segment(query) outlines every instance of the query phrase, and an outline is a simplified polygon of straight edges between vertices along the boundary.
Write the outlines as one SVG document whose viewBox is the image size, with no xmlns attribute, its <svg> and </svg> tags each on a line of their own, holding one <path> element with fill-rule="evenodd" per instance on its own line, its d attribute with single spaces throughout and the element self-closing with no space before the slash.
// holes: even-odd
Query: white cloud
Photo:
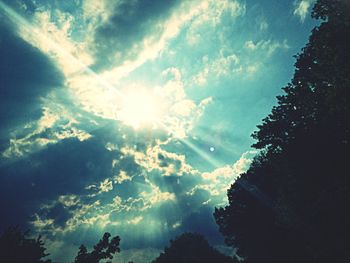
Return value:
<svg viewBox="0 0 350 263">
<path fill-rule="evenodd" d="M 112 181 L 107 178 L 108 179 L 106 179 L 100 183 L 99 188 L 99 193 L 108 192 L 112 190 L 113 190 L 113 185 Z"/>
<path fill-rule="evenodd" d="M 247 74 L 252 74 L 258 71 L 259 68 L 259 64 L 258 63 L 254 63 L 256 64 L 248 65 L 245 69 Z"/>
<path fill-rule="evenodd" d="M 38 214 L 35 214 L 34 216 L 34 220 L 32 220 L 32 224 L 35 229 L 42 229 L 52 227 L 53 223 L 54 225 L 54 220 L 52 219 L 43 219 L 38 216 Z"/>
<path fill-rule="evenodd" d="M 238 56 L 234 53 L 226 54 L 221 50 L 218 56 L 211 60 L 206 56 L 203 57 L 202 60 L 203 67 L 201 71 L 196 74 L 193 78 L 194 83 L 200 86 L 207 84 L 208 78 L 218 78 L 224 76 L 228 76 L 236 71 L 239 67 L 240 60 Z"/>
<path fill-rule="evenodd" d="M 310 6 L 316 1 L 314 0 L 302 0 L 298 2 L 295 2 L 295 8 L 293 12 L 294 15 L 299 16 L 301 22 L 304 22 L 305 19 L 307 14 L 308 14 Z"/>
<path fill-rule="evenodd" d="M 189 27 L 186 33 L 186 38 L 189 45 L 193 45 L 198 44 L 202 37 L 202 34 L 205 34 L 210 28 L 214 28 L 221 22 L 224 15 L 229 15 L 231 20 L 245 13 L 245 5 L 237 1 L 223 0 L 219 1 L 215 0 L 209 0 L 205 1 L 201 1 L 200 10 L 189 22 Z"/>
<path fill-rule="evenodd" d="M 153 185 L 152 187 L 152 191 L 150 192 L 141 192 L 140 195 L 142 197 L 147 201 L 145 202 L 149 202 L 149 205 L 154 205 L 163 202 L 170 201 L 174 201 L 176 200 L 175 193 L 165 192 L 160 191 L 159 187 Z"/>
<path fill-rule="evenodd" d="M 261 20 L 259 27 L 261 31 L 267 30 L 269 25 L 268 24 L 264 19 L 262 22 Z"/>
<path fill-rule="evenodd" d="M 118 146 L 117 145 L 110 142 L 108 142 L 107 144 L 106 142 L 105 148 L 109 151 L 114 151 L 118 150 Z"/>
<path fill-rule="evenodd" d="M 168 81 L 161 87 L 158 88 L 158 92 L 159 92 L 166 102 L 164 109 L 168 111 L 164 114 L 164 118 L 160 121 L 163 123 L 163 127 L 168 133 L 174 137 L 179 138 L 185 138 L 196 122 L 202 115 L 205 109 L 205 107 L 208 103 L 204 104 L 201 102 L 210 100 L 210 97 L 205 98 L 197 104 L 186 96 L 185 87 L 180 70 L 174 67 L 172 67 L 167 69 L 162 72 L 163 77 L 167 77 Z"/>
<path fill-rule="evenodd" d="M 175 114 L 183 117 L 187 117 L 190 116 L 190 115 L 196 107 L 196 104 L 191 100 L 186 99 L 188 100 L 183 100 L 174 104 L 171 109 Z"/>
<path fill-rule="evenodd" d="M 213 73 L 217 75 L 218 77 L 220 76 L 224 76 L 230 74 L 232 71 L 232 67 L 239 64 L 239 59 L 237 55 L 236 54 L 232 54 L 225 56 L 221 53 L 219 57 L 215 60 L 213 62 L 211 66 L 212 68 Z"/>
<path fill-rule="evenodd" d="M 140 223 L 143 219 L 143 218 L 142 216 L 138 216 L 133 218 L 129 220 L 127 220 L 128 225 L 129 224 L 136 225 Z"/>
<path fill-rule="evenodd" d="M 75 20 L 73 16 L 67 13 L 63 13 L 58 10 L 51 11 L 38 8 L 34 15 L 32 24 L 25 20 L 17 14 L 12 14 L 8 17 L 19 27 L 19 33 L 22 38 L 39 49 L 53 59 L 66 76 L 76 73 L 84 69 L 93 62 L 92 56 L 89 53 L 87 43 L 89 43 L 88 38 L 91 37 L 91 32 L 87 32 L 86 38 L 79 42 L 72 39 L 71 34 Z M 55 15 L 56 19 L 52 20 Z"/>
<path fill-rule="evenodd" d="M 164 176 L 168 176 L 172 175 L 181 176 L 187 174 L 197 173 L 197 171 L 187 164 L 185 155 L 169 152 L 161 148 L 161 144 L 167 144 L 157 141 L 156 145 L 152 146 L 151 145 L 146 148 L 145 152 L 138 151 L 131 147 L 122 147 L 121 152 L 125 155 L 129 155 L 134 157 L 135 162 L 148 172 L 155 170 L 160 172 Z"/>
<path fill-rule="evenodd" d="M 17 136 L 15 132 L 13 136 L 9 141 L 9 146 L 5 151 L 0 154 L 5 158 L 20 157 L 42 149 L 48 145 L 57 143 L 61 140 L 69 138 L 76 138 L 80 141 L 84 141 L 92 137 L 88 132 L 86 132 L 74 126 L 79 123 L 75 117 L 79 116 L 74 116 L 62 105 L 53 103 L 48 99 L 44 99 L 43 115 L 36 121 L 31 122 L 24 125 L 24 129 L 28 132 L 24 135 Z"/>
<path fill-rule="evenodd" d="M 283 42 L 268 40 L 261 40 L 257 42 L 254 42 L 251 40 L 245 42 L 244 46 L 247 50 L 254 51 L 261 51 L 265 53 L 267 57 L 269 57 L 275 52 L 279 49 L 287 49 L 290 47 L 289 46 L 286 39 L 282 41 Z"/>
<path fill-rule="evenodd" d="M 239 159 L 232 165 L 226 165 L 222 167 L 219 167 L 214 170 L 210 172 L 205 172 L 201 174 L 203 181 L 199 184 L 198 184 L 187 193 L 189 195 L 193 195 L 197 190 L 201 189 L 205 190 L 209 192 L 212 198 L 206 202 L 214 202 L 214 205 L 219 205 L 216 203 L 226 200 L 226 192 L 230 185 L 234 183 L 237 178 L 248 169 L 251 162 L 257 151 L 247 151 L 241 155 L 240 159 Z"/>
<path fill-rule="evenodd" d="M 70 195 L 62 195 L 58 197 L 58 202 L 59 202 L 65 206 L 65 207 L 69 207 L 77 205 L 80 201 L 80 198 L 76 195 L 72 195 L 72 194 Z"/>
<path fill-rule="evenodd" d="M 117 176 L 114 176 L 114 183 L 118 184 L 122 184 L 125 181 L 131 181 L 132 179 L 132 177 L 128 175 L 126 171 L 121 170 Z"/>
<path fill-rule="evenodd" d="M 83 14 L 84 20 L 88 20 L 92 21 L 90 23 L 92 27 L 96 27 L 98 24 L 107 22 L 108 18 L 112 15 L 113 7 L 114 4 L 111 1 L 107 0 L 101 0 L 97 1 L 93 0 L 84 0 L 83 3 L 82 10 L 83 8 Z"/>
<path fill-rule="evenodd" d="M 244 45 L 246 49 L 252 50 L 256 50 L 257 49 L 257 45 L 253 43 L 255 42 L 252 41 L 250 40 L 244 43 L 246 44 Z"/>
</svg>

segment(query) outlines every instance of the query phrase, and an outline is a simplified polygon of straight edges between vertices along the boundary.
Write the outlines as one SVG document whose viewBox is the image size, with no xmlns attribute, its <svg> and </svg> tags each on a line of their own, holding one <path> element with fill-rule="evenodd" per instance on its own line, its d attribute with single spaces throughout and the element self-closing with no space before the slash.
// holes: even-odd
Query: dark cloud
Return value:
<svg viewBox="0 0 350 263">
<path fill-rule="evenodd" d="M 11 27 L 7 22 L 4 17 L 0 17 L 0 119 L 1 123 L 0 128 L 0 152 L 6 149 L 9 145 L 10 132 L 31 121 L 38 119 L 42 114 L 40 98 L 44 96 L 54 88 L 62 86 L 64 79 L 62 75 L 59 71 L 49 59 L 37 49 L 25 42 L 15 34 L 16 29 Z M 2 216 L 0 221 L 2 228 L 7 224 L 13 224 L 19 221 L 23 222 L 35 204 L 35 200 L 25 198 L 29 195 L 34 196 L 38 194 L 35 182 L 38 178 L 35 172 L 31 175 L 31 167 L 35 166 L 38 160 L 28 159 L 6 165 L 1 164 L 0 171 L 1 176 L 0 191 L 0 206 L 2 210 Z M 20 174 L 25 176 L 21 179 Z"/>
<path fill-rule="evenodd" d="M 39 152 L 33 153 L 29 156 L 0 166 L 0 206 L 4 215 L 0 219 L 0 225 L 4 227 L 7 225 L 17 223 L 23 224 L 29 219 L 33 212 L 38 210 L 38 206 L 46 200 L 55 200 L 59 195 L 72 194 L 81 194 L 85 193 L 85 186 L 98 182 L 107 177 L 111 177 L 113 158 L 118 157 L 118 153 L 106 151 L 103 142 L 103 138 L 96 137 L 82 142 L 77 139 L 66 139 L 56 144 L 51 145 Z M 5 200 L 11 200 L 10 203 Z"/>
<path fill-rule="evenodd" d="M 180 1 L 176 0 L 139 0 L 131 1 L 127 0 L 117 1 L 117 3 L 111 16 L 108 21 L 98 27 L 95 34 L 95 52 L 97 61 L 96 62 L 95 67 L 107 67 L 112 64 L 120 64 L 126 59 L 134 59 L 140 51 L 141 46 L 139 46 L 143 39 L 151 32 L 154 42 L 160 37 L 163 29 L 161 23 L 163 21 L 167 18 L 173 9 Z M 118 58 L 114 57 L 114 52 L 120 52 L 120 57 Z"/>
<path fill-rule="evenodd" d="M 4 19 L 0 17 L 0 111 L 0 118 L 1 122 L 0 135 L 0 150 L 2 150 L 6 137 L 9 131 L 20 124 L 26 123 L 31 120 L 36 119 L 41 115 L 41 108 L 40 97 L 44 96 L 53 88 L 62 86 L 64 80 L 62 75 L 49 59 L 37 49 L 27 43 L 13 33 L 16 30 L 8 26 Z"/>
</svg>

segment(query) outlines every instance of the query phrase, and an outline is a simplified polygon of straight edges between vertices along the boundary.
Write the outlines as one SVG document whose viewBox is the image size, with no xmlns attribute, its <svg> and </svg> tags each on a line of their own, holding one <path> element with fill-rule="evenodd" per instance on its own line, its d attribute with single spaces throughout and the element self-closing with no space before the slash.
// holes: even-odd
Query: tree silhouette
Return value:
<svg viewBox="0 0 350 263">
<path fill-rule="evenodd" d="M 231 258 L 220 253 L 212 247 L 209 244 L 202 235 L 191 233 L 185 233 L 174 239 L 170 241 L 170 247 L 166 247 L 163 252 L 151 263 L 210 263 L 232 263 L 236 262 Z"/>
<path fill-rule="evenodd" d="M 6 229 L 0 238 L 0 261 L 5 263 L 9 262 L 14 263 L 49 263 L 52 261 L 44 258 L 49 255 L 45 253 L 46 248 L 44 246 L 44 242 L 42 241 L 40 236 L 36 239 L 26 237 L 27 233 L 24 233 L 17 227 Z"/>
<path fill-rule="evenodd" d="M 111 234 L 107 232 L 103 235 L 103 238 L 94 246 L 92 251 L 88 252 L 86 247 L 84 245 L 80 245 L 78 253 L 75 259 L 74 263 L 98 263 L 102 260 L 109 260 L 113 259 L 113 254 L 120 252 L 119 243 L 120 245 L 120 237 L 118 236 L 113 237 L 110 241 Z M 106 261 L 107 263 L 111 261 Z"/>
<path fill-rule="evenodd" d="M 216 209 L 214 215 L 221 231 L 226 238 L 227 244 L 238 247 L 238 253 L 244 257 L 246 262 L 348 262 L 350 257 L 350 215 L 349 211 L 350 195 L 350 176 L 348 176 L 350 127 L 350 35 L 350 1 L 342 0 L 318 0 L 313 8 L 312 17 L 324 21 L 313 30 L 308 43 L 296 57 L 295 72 L 292 81 L 284 89 L 284 95 L 278 97 L 278 103 L 252 136 L 257 140 L 253 147 L 261 150 L 246 173 L 242 175 L 231 187 L 228 192 L 229 205 L 224 208 Z"/>
</svg>

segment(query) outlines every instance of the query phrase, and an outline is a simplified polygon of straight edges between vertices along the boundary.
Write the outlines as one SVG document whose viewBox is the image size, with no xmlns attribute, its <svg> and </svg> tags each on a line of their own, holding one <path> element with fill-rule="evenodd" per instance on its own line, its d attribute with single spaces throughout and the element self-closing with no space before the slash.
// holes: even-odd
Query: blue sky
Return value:
<svg viewBox="0 0 350 263">
<path fill-rule="evenodd" d="M 91 246 L 107 231 L 121 236 L 123 253 L 113 262 L 121 262 L 126 259 L 147 263 L 171 238 L 185 231 L 195 231 L 204 234 L 214 246 L 222 246 L 222 240 L 212 215 L 214 207 L 226 204 L 226 191 L 240 173 L 245 171 L 256 153 L 250 146 L 253 142 L 250 135 L 275 103 L 275 97 L 292 77 L 295 54 L 305 45 L 311 30 L 317 23 L 309 17 L 313 0 L 289 1 L 266 1 L 215 0 L 189 1 L 165 0 L 68 1 L 1 0 L 0 7 L 0 204 L 2 211 L 0 223 L 2 229 L 9 225 L 20 224 L 44 235 L 53 258 L 57 260 L 71 260 L 81 242 Z"/>
</svg>

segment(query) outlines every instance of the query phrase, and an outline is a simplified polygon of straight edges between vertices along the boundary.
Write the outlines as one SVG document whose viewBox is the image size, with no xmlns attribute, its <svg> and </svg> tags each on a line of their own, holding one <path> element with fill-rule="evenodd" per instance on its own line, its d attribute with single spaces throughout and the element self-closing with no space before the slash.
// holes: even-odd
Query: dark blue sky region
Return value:
<svg viewBox="0 0 350 263">
<path fill-rule="evenodd" d="M 1 229 L 17 224 L 43 235 L 54 260 L 70 261 L 81 242 L 92 246 L 106 230 L 121 237 L 122 253 L 113 262 L 128 260 L 147 262 L 158 253 L 171 238 L 185 231 L 194 231 L 204 234 L 213 245 L 220 247 L 223 243 L 212 215 L 214 207 L 226 204 L 226 191 L 239 175 L 247 169 L 256 152 L 249 147 L 253 142 L 250 135 L 276 102 L 275 97 L 288 82 L 293 72 L 294 55 L 304 46 L 315 23 L 310 17 L 313 0 L 269 1 L 212 0 L 182 1 L 173 0 L 161 1 L 106 1 L 66 1 L 2 0 L 0 5 L 0 187 Z"/>
</svg>

